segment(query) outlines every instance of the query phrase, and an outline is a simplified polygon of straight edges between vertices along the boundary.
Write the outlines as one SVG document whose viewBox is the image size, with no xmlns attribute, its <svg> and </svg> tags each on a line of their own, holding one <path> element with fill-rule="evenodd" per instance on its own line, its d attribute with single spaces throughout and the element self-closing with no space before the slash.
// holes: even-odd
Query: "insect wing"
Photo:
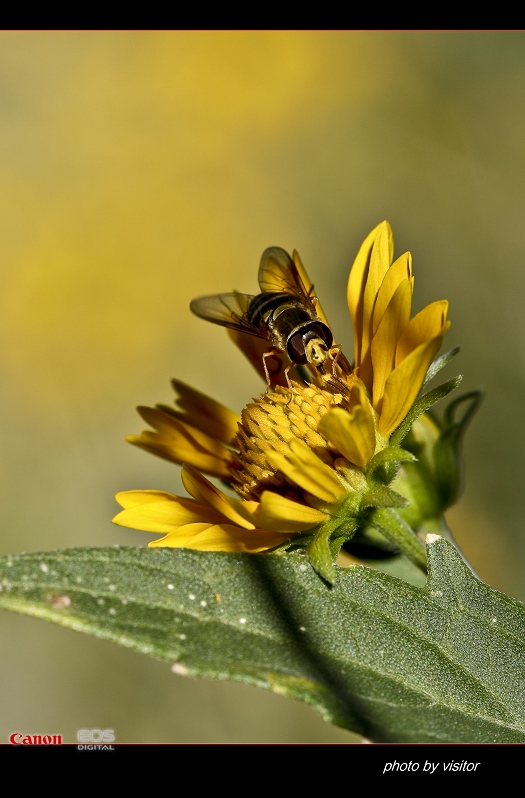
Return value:
<svg viewBox="0 0 525 798">
<path fill-rule="evenodd" d="M 301 296 L 305 301 L 310 301 L 311 291 L 311 284 L 307 286 L 301 278 L 294 262 L 290 256 L 284 249 L 277 247 L 269 247 L 263 253 L 260 264 L 258 278 L 261 292 L 283 292 Z"/>
<path fill-rule="evenodd" d="M 190 302 L 190 310 L 200 318 L 225 327 L 252 335 L 259 336 L 260 332 L 246 321 L 249 306 L 254 296 L 235 292 L 198 297 Z"/>
<path fill-rule="evenodd" d="M 279 247 L 270 247 L 264 251 L 261 260 L 258 277 L 260 287 L 262 292 L 285 292 L 299 296 L 316 317 L 329 326 L 327 319 L 314 293 L 314 288 L 297 252 L 293 251 L 293 258 L 283 249 Z"/>
</svg>

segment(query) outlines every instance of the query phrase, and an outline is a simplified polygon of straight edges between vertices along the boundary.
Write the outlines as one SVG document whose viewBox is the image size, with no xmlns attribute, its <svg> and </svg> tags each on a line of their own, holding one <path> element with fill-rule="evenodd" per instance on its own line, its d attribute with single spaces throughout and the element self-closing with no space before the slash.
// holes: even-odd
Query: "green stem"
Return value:
<svg viewBox="0 0 525 798">
<path fill-rule="evenodd" d="M 377 508 L 371 514 L 369 518 L 369 522 L 386 537 L 400 548 L 420 569 L 426 573 L 427 567 L 426 549 L 424 544 L 412 529 L 398 514 L 395 510 L 388 508 Z"/>
</svg>

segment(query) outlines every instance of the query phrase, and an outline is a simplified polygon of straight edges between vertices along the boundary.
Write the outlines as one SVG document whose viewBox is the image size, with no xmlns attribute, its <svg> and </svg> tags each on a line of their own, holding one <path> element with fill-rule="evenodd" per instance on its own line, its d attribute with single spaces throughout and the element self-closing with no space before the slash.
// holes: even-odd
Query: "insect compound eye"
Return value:
<svg viewBox="0 0 525 798">
<path fill-rule="evenodd" d="M 300 332 L 296 332 L 290 336 L 287 342 L 287 353 L 292 363 L 302 365 L 307 363 L 308 361 L 305 349 L 304 335 Z"/>
</svg>

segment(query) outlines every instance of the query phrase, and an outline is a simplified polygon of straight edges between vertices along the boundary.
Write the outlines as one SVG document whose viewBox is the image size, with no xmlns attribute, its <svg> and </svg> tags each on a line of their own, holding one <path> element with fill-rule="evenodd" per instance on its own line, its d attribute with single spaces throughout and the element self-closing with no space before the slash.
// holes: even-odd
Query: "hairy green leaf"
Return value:
<svg viewBox="0 0 525 798">
<path fill-rule="evenodd" d="M 194 552 L 189 550 L 131 548 L 81 548 L 0 558 L 0 607 L 38 617 L 123 645 L 172 663 L 174 672 L 191 676 L 238 680 L 269 689 L 310 704 L 329 721 L 377 741 L 414 742 L 525 742 L 525 606 L 475 579 L 452 545 L 437 536 L 429 546 L 429 577 L 423 589 L 366 566 L 336 567 L 336 581 L 331 588 L 321 581 L 304 556 L 295 553 L 276 556 Z"/>
</svg>

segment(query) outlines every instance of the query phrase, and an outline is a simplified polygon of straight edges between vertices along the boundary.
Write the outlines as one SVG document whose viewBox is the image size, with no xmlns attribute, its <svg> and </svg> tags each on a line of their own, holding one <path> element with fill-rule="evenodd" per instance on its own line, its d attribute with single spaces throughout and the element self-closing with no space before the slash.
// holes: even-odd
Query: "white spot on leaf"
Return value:
<svg viewBox="0 0 525 798">
<path fill-rule="evenodd" d="M 49 594 L 46 596 L 46 600 L 50 603 L 54 609 L 63 609 L 68 608 L 71 604 L 71 598 L 67 595 L 59 595 Z"/>
</svg>

